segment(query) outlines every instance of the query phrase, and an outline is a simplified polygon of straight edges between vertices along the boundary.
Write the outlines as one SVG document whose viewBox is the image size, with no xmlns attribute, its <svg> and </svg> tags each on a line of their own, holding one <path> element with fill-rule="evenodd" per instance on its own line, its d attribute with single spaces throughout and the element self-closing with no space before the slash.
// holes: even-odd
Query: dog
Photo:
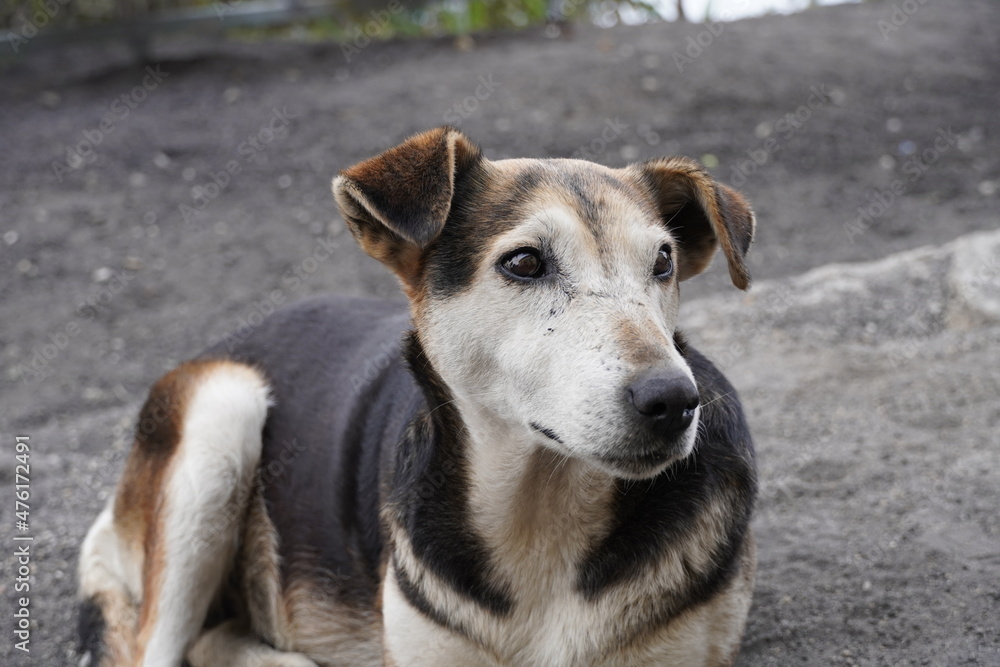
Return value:
<svg viewBox="0 0 1000 667">
<path fill-rule="evenodd" d="M 409 302 L 406 306 L 355 298 L 315 297 L 278 311 L 232 348 L 219 344 L 156 382 L 139 414 L 135 441 L 114 495 L 91 528 L 80 551 L 80 636 L 93 665 L 194 666 L 540 666 L 729 665 L 735 660 L 751 601 L 757 556 L 749 525 L 757 486 L 753 444 L 736 392 L 720 372 L 677 331 L 679 283 L 703 272 L 720 246 L 736 288 L 750 287 L 746 260 L 756 221 L 743 197 L 685 158 L 662 158 L 618 169 L 572 159 L 488 161 L 473 142 L 454 128 L 439 127 L 341 172 L 332 183 L 339 210 L 362 249 L 394 271 Z"/>
</svg>

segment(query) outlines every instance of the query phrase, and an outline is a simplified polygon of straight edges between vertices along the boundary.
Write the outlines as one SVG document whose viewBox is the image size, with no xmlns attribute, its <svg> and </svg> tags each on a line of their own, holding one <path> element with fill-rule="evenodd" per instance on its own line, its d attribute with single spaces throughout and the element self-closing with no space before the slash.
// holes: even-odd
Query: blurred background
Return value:
<svg viewBox="0 0 1000 667">
<path fill-rule="evenodd" d="M 756 521 L 760 560 L 756 595 L 740 665 L 1000 665 L 1000 88 L 1000 4 L 994 0 L 887 0 L 843 3 L 800 0 L 450 0 L 443 2 L 396 0 L 0 0 L 0 498 L 0 536 L 13 545 L 14 436 L 31 436 L 31 654 L 0 642 L 0 665 L 76 665 L 73 603 L 78 542 L 116 484 L 141 400 L 156 377 L 207 345 L 245 332 L 276 308 L 313 294 L 336 292 L 402 300 L 394 278 L 356 248 L 332 204 L 329 181 L 339 170 L 433 126 L 453 124 L 481 144 L 487 157 L 576 157 L 614 166 L 662 155 L 686 154 L 747 195 L 758 213 L 758 235 L 749 259 L 756 286 L 738 294 L 719 264 L 683 287 L 682 321 L 693 343 L 713 358 L 741 392 L 758 446 L 762 486 Z M 0 554 L 0 601 L 14 612 L 14 548 Z M 2 637 L 13 637 L 13 613 L 0 620 Z"/>
</svg>

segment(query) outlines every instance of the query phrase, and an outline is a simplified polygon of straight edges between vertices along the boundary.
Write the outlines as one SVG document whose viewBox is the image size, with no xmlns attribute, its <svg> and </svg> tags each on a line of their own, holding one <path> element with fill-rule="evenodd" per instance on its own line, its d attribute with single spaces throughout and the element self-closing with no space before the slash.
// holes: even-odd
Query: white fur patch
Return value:
<svg viewBox="0 0 1000 667">
<path fill-rule="evenodd" d="M 154 625 L 147 634 L 141 664 L 145 667 L 175 667 L 199 633 L 208 608 L 233 561 L 250 493 L 252 478 L 261 454 L 261 434 L 269 403 L 267 386 L 257 373 L 248 367 L 235 364 L 221 364 L 209 371 L 189 398 L 184 418 L 180 445 L 171 462 L 160 508 L 162 532 L 158 541 L 162 549 L 163 565 L 151 611 Z"/>
</svg>

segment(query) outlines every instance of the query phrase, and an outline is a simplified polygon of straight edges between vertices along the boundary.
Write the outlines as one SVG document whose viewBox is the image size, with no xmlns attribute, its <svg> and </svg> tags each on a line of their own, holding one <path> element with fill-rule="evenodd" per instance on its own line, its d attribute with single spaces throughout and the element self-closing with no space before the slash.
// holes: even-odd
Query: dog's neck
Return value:
<svg viewBox="0 0 1000 667">
<path fill-rule="evenodd" d="M 550 449 L 541 442 L 543 436 L 523 426 L 503 419 L 474 401 L 457 396 L 456 404 L 468 432 L 466 447 L 470 476 L 469 509 L 475 528 L 499 556 L 518 562 L 524 560 L 577 559 L 598 534 L 606 531 L 615 479 L 581 460 L 565 456 Z"/>
<path fill-rule="evenodd" d="M 541 434 L 502 417 L 471 398 L 454 394 L 434 369 L 415 335 L 410 335 L 406 357 L 427 399 L 429 426 L 434 435 L 426 445 L 434 449 L 433 455 L 428 454 L 426 478 L 443 473 L 461 493 L 451 501 L 463 503 L 466 523 L 488 552 L 492 566 L 523 582 L 525 568 L 548 573 L 563 571 L 570 577 L 575 573 L 574 566 L 599 537 L 608 534 L 616 488 L 616 479 L 578 459 L 569 458 L 546 447 Z"/>
</svg>

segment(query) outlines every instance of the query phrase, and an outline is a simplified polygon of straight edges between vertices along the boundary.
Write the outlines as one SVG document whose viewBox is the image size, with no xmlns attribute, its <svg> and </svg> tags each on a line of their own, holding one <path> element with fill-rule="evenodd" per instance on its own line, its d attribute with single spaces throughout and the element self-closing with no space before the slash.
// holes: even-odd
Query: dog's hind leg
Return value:
<svg viewBox="0 0 1000 667">
<path fill-rule="evenodd" d="M 248 628 L 238 621 L 232 620 L 215 627 L 201 635 L 186 656 L 192 667 L 316 667 L 316 663 L 299 653 L 282 652 L 264 643 L 259 639 L 253 636 Z"/>
<path fill-rule="evenodd" d="M 141 555 L 129 551 L 119 539 L 113 520 L 113 508 L 110 504 L 103 511 L 90 529 L 82 546 L 79 573 L 80 591 L 84 600 L 79 611 L 80 652 L 89 657 L 91 665 L 127 665 L 132 663 L 134 636 L 138 613 L 136 602 L 141 585 Z"/>
<path fill-rule="evenodd" d="M 104 665 L 178 666 L 202 629 L 207 612 L 232 567 L 262 447 L 262 431 L 268 407 L 268 387 L 258 372 L 250 367 L 227 361 L 197 361 L 184 364 L 162 378 L 153 388 L 140 414 L 137 436 L 113 504 L 90 530 L 81 561 L 81 590 L 85 598 L 100 610 L 104 628 Z M 122 606 L 133 608 L 132 613 L 117 611 Z"/>
</svg>

